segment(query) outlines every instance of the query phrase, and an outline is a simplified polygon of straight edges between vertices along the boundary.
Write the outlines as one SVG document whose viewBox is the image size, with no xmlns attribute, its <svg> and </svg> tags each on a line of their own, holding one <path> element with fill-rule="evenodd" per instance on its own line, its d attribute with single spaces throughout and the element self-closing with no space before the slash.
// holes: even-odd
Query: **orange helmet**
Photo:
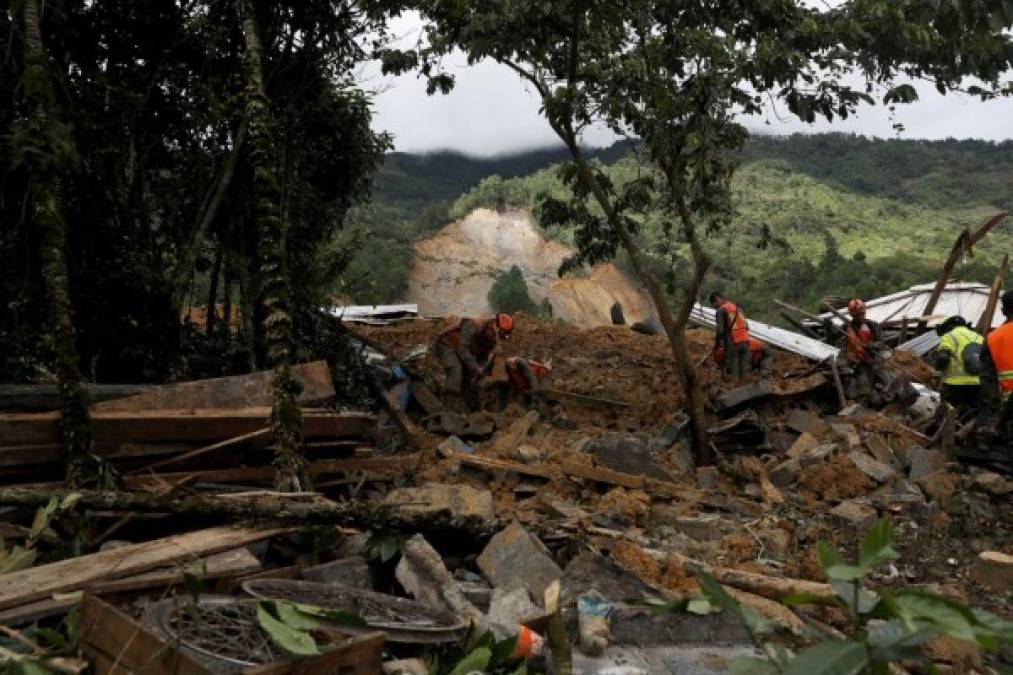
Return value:
<svg viewBox="0 0 1013 675">
<path fill-rule="evenodd" d="M 501 338 L 509 338 L 514 328 L 514 322 L 511 316 L 505 313 L 501 313 L 496 315 L 496 325 Z"/>
<path fill-rule="evenodd" d="M 865 313 L 866 306 L 864 302 L 860 299 L 852 299 L 848 304 L 848 311 L 850 315 L 854 317 L 859 316 Z"/>
</svg>

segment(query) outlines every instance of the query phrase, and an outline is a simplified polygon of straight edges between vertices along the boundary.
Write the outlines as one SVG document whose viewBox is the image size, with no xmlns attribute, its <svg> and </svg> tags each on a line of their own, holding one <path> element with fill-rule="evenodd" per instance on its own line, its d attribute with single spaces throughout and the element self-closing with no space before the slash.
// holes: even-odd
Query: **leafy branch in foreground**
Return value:
<svg viewBox="0 0 1013 675">
<path fill-rule="evenodd" d="M 1003 642 L 1013 642 L 1013 623 L 983 610 L 968 607 L 952 599 L 916 590 L 867 589 L 862 583 L 875 568 L 900 556 L 892 546 L 893 528 L 887 519 L 882 519 L 871 528 L 861 544 L 857 564 L 848 563 L 840 553 L 824 542 L 818 545 L 819 564 L 835 594 L 831 600 L 805 595 L 790 596 L 784 600 L 785 605 L 830 604 L 844 609 L 850 619 L 846 636 L 831 636 L 821 629 L 814 629 L 813 634 L 821 637 L 817 643 L 797 652 L 767 639 L 772 632 L 770 623 L 736 601 L 710 576 L 699 570 L 695 572 L 700 580 L 704 597 L 710 604 L 732 613 L 741 619 L 763 654 L 763 658 L 745 657 L 733 662 L 731 672 L 740 675 L 858 675 L 886 675 L 891 663 L 908 662 L 931 666 L 931 660 L 924 650 L 924 645 L 935 637 L 946 635 L 973 643 L 992 652 Z"/>
</svg>

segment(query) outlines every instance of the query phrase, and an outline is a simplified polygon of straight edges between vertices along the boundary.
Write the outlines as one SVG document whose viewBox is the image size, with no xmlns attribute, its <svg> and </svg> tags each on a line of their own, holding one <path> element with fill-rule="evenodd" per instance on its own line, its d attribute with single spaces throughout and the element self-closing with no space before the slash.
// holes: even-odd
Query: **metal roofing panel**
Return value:
<svg viewBox="0 0 1013 675">
<path fill-rule="evenodd" d="M 920 356 L 926 355 L 940 343 L 940 337 L 934 330 L 930 330 L 917 337 L 907 341 L 897 346 L 897 351 L 908 351 Z"/>
<path fill-rule="evenodd" d="M 791 331 L 751 319 L 747 322 L 751 335 L 770 345 L 817 361 L 836 357 L 841 350 L 825 343 Z M 690 316 L 691 322 L 713 329 L 716 325 L 716 310 L 696 304 Z"/>
<path fill-rule="evenodd" d="M 948 316 L 961 315 L 972 324 L 976 323 L 986 308 L 990 288 L 980 283 L 955 281 L 947 284 L 933 311 L 933 317 L 926 322 L 928 326 L 935 326 Z M 917 319 L 922 317 L 934 284 L 925 284 L 912 287 L 908 290 L 866 301 L 867 317 L 872 321 L 883 322 L 905 318 Z M 1005 320 L 998 307 L 992 319 L 992 327 L 1000 326 Z M 820 316 L 831 317 L 829 312 Z M 835 323 L 840 323 L 839 319 L 834 319 Z"/>
</svg>

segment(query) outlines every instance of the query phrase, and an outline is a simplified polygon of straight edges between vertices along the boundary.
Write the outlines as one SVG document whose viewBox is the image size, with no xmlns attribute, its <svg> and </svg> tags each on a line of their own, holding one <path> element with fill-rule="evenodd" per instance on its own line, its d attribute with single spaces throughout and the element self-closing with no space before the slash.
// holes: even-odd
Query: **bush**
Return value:
<svg viewBox="0 0 1013 675">
<path fill-rule="evenodd" d="M 510 313 L 522 312 L 532 315 L 538 315 L 540 310 L 530 296 L 528 288 L 521 271 L 517 265 L 513 265 L 508 271 L 500 273 L 492 285 L 487 296 L 488 302 L 494 311 Z"/>
</svg>

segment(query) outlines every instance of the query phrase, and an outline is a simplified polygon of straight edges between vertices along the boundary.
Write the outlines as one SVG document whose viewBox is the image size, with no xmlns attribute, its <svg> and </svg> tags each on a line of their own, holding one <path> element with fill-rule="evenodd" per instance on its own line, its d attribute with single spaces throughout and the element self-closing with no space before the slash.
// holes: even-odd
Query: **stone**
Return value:
<svg viewBox="0 0 1013 675">
<path fill-rule="evenodd" d="M 590 438 L 585 436 L 579 439 L 572 444 L 569 451 L 576 453 L 588 453 L 592 451 L 594 441 Z"/>
<path fill-rule="evenodd" d="M 541 608 L 533 603 L 527 590 L 519 587 L 509 591 L 497 588 L 493 592 L 489 610 L 483 620 L 480 633 L 488 630 L 492 632 L 497 639 L 504 639 L 518 634 L 520 624 L 539 618 L 545 614 Z"/>
<path fill-rule="evenodd" d="M 458 584 L 466 598 L 478 609 L 483 612 L 488 612 L 494 591 L 484 580 L 475 581 L 463 580 L 458 580 Z"/>
<path fill-rule="evenodd" d="M 687 414 L 683 412 L 677 412 L 666 426 L 650 443 L 650 451 L 655 452 L 662 451 L 671 447 L 678 441 L 684 438 L 688 432 L 691 420 Z"/>
<path fill-rule="evenodd" d="M 820 445 L 820 440 L 815 436 L 807 432 L 803 432 L 787 451 L 787 456 L 791 458 L 798 458 L 803 456 L 813 449 Z"/>
<path fill-rule="evenodd" d="M 618 564 L 614 560 L 588 548 L 582 548 L 566 567 L 562 578 L 560 602 L 563 607 L 576 603 L 578 597 L 593 588 L 597 590 L 606 597 L 614 601 L 622 601 L 653 596 L 657 592 L 646 584 L 638 577 Z"/>
<path fill-rule="evenodd" d="M 970 574 L 973 581 L 981 587 L 998 592 L 1013 592 L 1013 555 L 1003 553 L 995 551 L 986 551 L 979 554 L 972 567 Z"/>
<path fill-rule="evenodd" d="M 543 490 L 539 495 L 539 499 L 545 510 L 551 517 L 559 518 L 580 520 L 589 517 L 589 513 L 572 503 L 555 497 L 550 493 Z"/>
<path fill-rule="evenodd" d="M 866 475 L 878 483 L 883 483 L 889 480 L 895 476 L 897 472 L 891 467 L 860 451 L 856 450 L 849 453 L 848 457 L 855 466 Z"/>
<path fill-rule="evenodd" d="M 785 421 L 785 425 L 789 428 L 800 433 L 808 433 L 818 438 L 826 436 L 830 431 L 830 425 L 822 418 L 813 412 L 796 409 L 790 412 Z"/>
<path fill-rule="evenodd" d="M 865 411 L 864 407 L 858 403 L 851 403 L 840 410 L 837 414 L 838 417 L 855 417 L 863 414 Z"/>
<path fill-rule="evenodd" d="M 712 541 L 718 539 L 722 536 L 722 526 L 723 522 L 721 518 L 717 516 L 701 516 L 691 517 L 683 516 L 675 519 L 673 525 L 677 530 L 697 541 Z"/>
<path fill-rule="evenodd" d="M 793 458 L 783 462 L 773 469 L 769 474 L 770 481 L 777 487 L 782 488 L 789 486 L 795 482 L 801 472 L 802 468 L 801 460 L 797 458 Z"/>
<path fill-rule="evenodd" d="M 492 453 L 499 455 L 513 450 L 523 444 L 531 429 L 539 421 L 540 413 L 536 411 L 529 411 L 520 418 L 516 420 L 507 428 L 498 432 L 491 442 Z"/>
<path fill-rule="evenodd" d="M 545 590 L 551 582 L 562 577 L 562 571 L 552 558 L 540 540 L 515 521 L 494 536 L 476 560 L 478 567 L 494 587 L 509 590 L 517 588 L 525 588 L 534 598 L 543 598 Z"/>
<path fill-rule="evenodd" d="M 977 492 L 981 492 L 997 496 L 1001 496 L 1013 492 L 1013 484 L 1009 483 L 999 474 L 992 472 L 983 472 L 974 476 L 971 481 L 970 489 Z"/>
<path fill-rule="evenodd" d="M 762 543 L 764 548 L 760 557 L 781 562 L 785 561 L 788 557 L 792 541 L 789 533 L 778 527 L 760 529 L 757 533 L 757 537 Z"/>
<path fill-rule="evenodd" d="M 698 467 L 696 470 L 697 485 L 699 489 L 708 490 L 714 489 L 719 485 L 720 473 L 716 467 L 710 466 Z"/>
<path fill-rule="evenodd" d="M 543 462 L 546 454 L 540 449 L 530 445 L 521 445 L 516 450 L 518 457 L 524 462 L 530 464 L 537 464 Z"/>
<path fill-rule="evenodd" d="M 748 404 L 752 404 L 760 401 L 775 394 L 774 388 L 770 380 L 763 380 L 758 382 L 733 389 L 718 397 L 717 402 L 717 409 L 722 413 Z"/>
<path fill-rule="evenodd" d="M 866 436 L 864 442 L 865 446 L 873 457 L 879 461 L 897 470 L 902 468 L 901 463 L 896 456 L 893 450 L 879 434 L 871 433 Z"/>
<path fill-rule="evenodd" d="M 405 542 L 400 559 L 395 569 L 395 578 L 408 593 L 417 600 L 431 606 L 444 609 L 465 620 L 479 621 L 483 615 L 465 596 L 458 583 L 445 566 L 441 557 L 422 535 L 416 534 Z"/>
<path fill-rule="evenodd" d="M 918 484 L 928 498 L 941 504 L 944 509 L 949 507 L 952 501 L 952 497 L 958 486 L 958 480 L 956 476 L 943 469 L 929 474 L 918 480 Z"/>
<path fill-rule="evenodd" d="M 888 498 L 889 501 L 896 503 L 924 502 L 924 495 L 919 487 L 911 483 L 900 476 L 894 483 L 893 488 Z"/>
<path fill-rule="evenodd" d="M 424 660 L 417 658 L 402 659 L 387 661 L 382 664 L 382 671 L 383 675 L 427 675 L 429 671 Z"/>
<path fill-rule="evenodd" d="M 632 475 L 642 475 L 659 480 L 672 481 L 673 477 L 654 462 L 652 455 L 645 442 L 635 435 L 616 432 L 609 432 L 593 443 L 591 451 L 595 456 L 600 464 L 611 470 Z"/>
<path fill-rule="evenodd" d="M 354 556 L 302 569 L 302 578 L 311 581 L 348 586 L 363 589 L 368 589 L 372 587 L 372 580 L 368 563 L 363 557 Z"/>
<path fill-rule="evenodd" d="M 910 467 L 908 476 L 909 480 L 916 482 L 925 476 L 944 467 L 946 462 L 945 455 L 940 451 L 921 448 L 912 448 L 908 453 L 910 463 Z"/>
<path fill-rule="evenodd" d="M 983 661 L 981 651 L 975 643 L 959 639 L 949 635 L 940 635 L 925 643 L 924 649 L 931 660 L 947 664 L 941 666 L 937 665 L 935 671 L 942 674 L 948 672 L 952 675 L 966 675 L 981 672 Z"/>
<path fill-rule="evenodd" d="M 830 425 L 832 434 L 839 439 L 847 449 L 856 450 L 860 448 L 862 444 L 860 435 L 854 425 L 849 423 L 834 423 Z"/>
<path fill-rule="evenodd" d="M 812 449 L 803 456 L 799 458 L 803 469 L 822 463 L 831 457 L 838 449 L 836 444 L 822 444 Z"/>
<path fill-rule="evenodd" d="M 429 427 L 430 431 L 445 433 L 449 435 L 455 435 L 463 439 L 481 440 L 487 438 L 493 434 L 496 428 L 496 417 L 489 413 L 479 412 L 467 414 L 452 412 L 443 412 L 430 418 Z"/>
<path fill-rule="evenodd" d="M 458 517 L 475 517 L 487 522 L 495 521 L 495 512 L 493 498 L 491 492 L 484 490 L 478 490 L 466 485 L 453 485 L 438 483 L 430 483 L 421 487 L 409 488 L 397 488 L 388 493 L 384 500 L 384 504 L 398 507 L 402 511 L 410 513 L 436 513 L 447 510 Z"/>
<path fill-rule="evenodd" d="M 456 454 L 473 454 L 474 450 L 471 446 L 467 444 L 457 436 L 451 436 L 439 444 L 437 448 L 440 455 L 445 458 L 449 458 Z"/>
<path fill-rule="evenodd" d="M 858 529 L 862 531 L 868 530 L 877 520 L 877 510 L 871 507 L 851 500 L 847 500 L 842 502 L 829 511 L 830 516 L 841 523 Z"/>
</svg>

